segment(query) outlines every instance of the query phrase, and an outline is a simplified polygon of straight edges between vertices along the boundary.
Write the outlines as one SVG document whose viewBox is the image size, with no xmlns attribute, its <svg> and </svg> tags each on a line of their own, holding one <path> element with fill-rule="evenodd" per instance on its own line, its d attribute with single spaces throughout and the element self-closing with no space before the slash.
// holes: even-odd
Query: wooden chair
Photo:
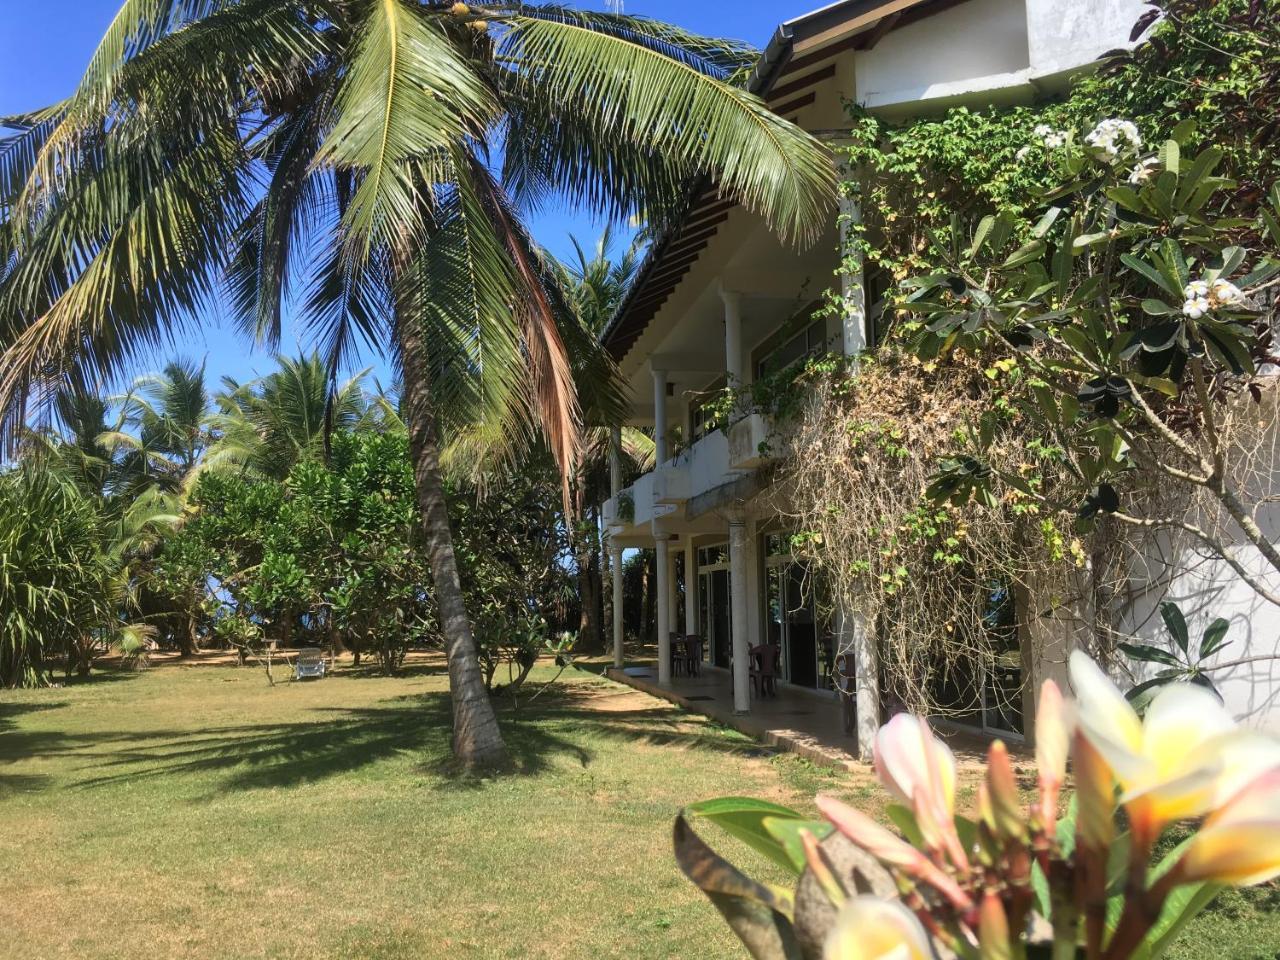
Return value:
<svg viewBox="0 0 1280 960">
<path fill-rule="evenodd" d="M 326 662 L 322 650 L 315 647 L 301 648 L 298 652 L 297 660 L 295 666 L 295 679 L 299 680 L 311 678 L 316 679 L 323 678 L 326 673 Z"/>
<path fill-rule="evenodd" d="M 776 683 L 779 672 L 780 658 L 780 648 L 770 644 L 762 644 L 749 649 L 749 676 L 751 681 L 753 694 L 760 696 L 768 695 L 775 696 L 777 691 Z"/>
<path fill-rule="evenodd" d="M 841 700 L 844 733 L 848 736 L 854 735 L 856 726 L 856 688 L 854 659 L 852 654 L 842 653 L 835 658 L 835 668 L 834 683 Z"/>
<path fill-rule="evenodd" d="M 703 640 L 699 635 L 689 634 L 684 637 L 686 671 L 690 677 L 700 677 L 704 644 Z"/>
</svg>

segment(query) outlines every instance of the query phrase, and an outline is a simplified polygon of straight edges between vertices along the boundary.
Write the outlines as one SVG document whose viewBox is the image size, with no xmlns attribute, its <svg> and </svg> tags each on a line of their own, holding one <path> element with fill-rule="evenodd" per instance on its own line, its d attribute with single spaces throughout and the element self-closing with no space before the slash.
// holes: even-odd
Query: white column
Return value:
<svg viewBox="0 0 1280 960">
<path fill-rule="evenodd" d="M 730 519 L 729 534 L 731 596 L 731 624 L 733 659 L 732 669 L 735 713 L 747 713 L 750 709 L 749 668 L 749 626 L 747 621 L 748 599 L 747 570 L 748 566 L 747 529 L 745 521 L 740 515 Z"/>
<path fill-rule="evenodd" d="M 611 496 L 616 497 L 622 488 L 621 439 L 621 427 L 614 427 L 611 431 L 611 435 L 609 455 Z"/>
<path fill-rule="evenodd" d="M 656 465 L 660 466 L 668 459 L 667 446 L 667 372 L 663 370 L 653 370 L 654 388 L 654 408 L 656 460 Z"/>
<path fill-rule="evenodd" d="M 744 576 L 746 584 L 746 615 L 748 626 L 747 643 L 750 648 L 765 642 L 762 620 L 762 607 L 761 598 L 763 593 L 759 557 L 759 541 L 756 522 L 748 517 L 745 530 L 746 537 L 745 556 L 746 563 Z"/>
<path fill-rule="evenodd" d="M 668 542 L 668 592 L 669 600 L 668 605 L 670 629 L 673 633 L 679 630 L 679 626 L 677 614 L 679 609 L 679 596 L 677 570 L 677 558 L 681 551 L 679 537 L 672 537 Z"/>
<path fill-rule="evenodd" d="M 842 650 L 853 653 L 855 675 L 856 747 L 858 755 L 865 760 L 872 760 L 875 738 L 880 726 L 880 705 L 878 687 L 878 660 L 872 632 L 852 614 L 842 610 L 839 619 L 840 642 Z"/>
<path fill-rule="evenodd" d="M 864 260 L 861 245 L 861 205 L 854 174 L 845 167 L 841 172 L 846 181 L 839 203 L 839 218 L 842 257 L 841 290 L 845 307 L 842 319 L 842 345 L 845 355 L 852 356 L 864 352 L 868 346 Z"/>
<path fill-rule="evenodd" d="M 684 632 L 688 635 L 695 635 L 699 633 L 698 613 L 700 605 L 696 550 L 693 535 L 689 534 L 686 538 L 684 553 L 685 581 L 685 625 Z"/>
<path fill-rule="evenodd" d="M 658 675 L 659 683 L 669 683 L 671 679 L 671 668 L 670 655 L 671 651 L 670 636 L 671 623 L 668 538 L 665 534 L 655 534 L 656 576 L 656 622 L 658 653 Z"/>
<path fill-rule="evenodd" d="M 623 591 L 624 581 L 621 546 L 610 545 L 612 567 L 612 615 L 613 637 L 613 655 L 615 668 L 621 669 L 624 664 L 624 632 L 623 609 Z"/>
<path fill-rule="evenodd" d="M 721 296 L 724 304 L 725 316 L 725 341 L 726 369 L 730 386 L 742 386 L 744 382 L 742 352 L 741 296 L 737 291 L 721 290 Z"/>
</svg>

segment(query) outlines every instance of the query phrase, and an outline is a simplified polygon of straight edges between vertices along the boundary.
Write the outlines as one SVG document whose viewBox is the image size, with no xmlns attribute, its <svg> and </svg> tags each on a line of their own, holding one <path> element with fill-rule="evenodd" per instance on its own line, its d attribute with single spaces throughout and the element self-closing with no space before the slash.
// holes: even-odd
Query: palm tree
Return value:
<svg viewBox="0 0 1280 960">
<path fill-rule="evenodd" d="M 369 372 L 367 368 L 339 384 L 332 383 L 330 372 L 317 353 L 296 358 L 278 357 L 279 369 L 245 385 L 224 377 L 224 391 L 215 398 L 220 411 L 210 422 L 218 437 L 206 455 L 207 466 L 239 465 L 253 473 L 282 480 L 299 460 L 325 455 L 327 440 L 334 431 L 382 428 L 387 414 L 386 402 L 369 402 L 361 386 Z"/>
<path fill-rule="evenodd" d="M 642 213 L 657 225 L 670 222 L 687 203 L 687 183 L 707 176 L 791 239 L 815 239 L 834 197 L 834 168 L 820 144 L 733 83 L 755 61 L 755 51 L 737 42 L 706 39 L 646 18 L 522 4 L 452 4 L 435 0 L 125 0 L 72 96 L 58 104 L 8 121 L 15 133 L 0 145 L 0 346 L 0 406 L 12 427 L 58 383 L 112 377 L 134 353 L 165 338 L 225 290 L 239 324 L 269 346 L 278 343 L 283 303 L 295 301 L 331 371 L 339 370 L 362 344 L 387 350 L 401 369 L 405 413 L 454 697 L 454 751 L 466 764 L 496 761 L 506 753 L 481 675 L 454 557 L 440 472 L 441 436 L 485 419 L 518 433 L 538 426 L 566 477 L 578 453 L 580 421 L 570 351 L 600 354 L 588 333 L 558 308 L 552 269 L 530 241 L 517 213 L 559 195 L 610 218 Z"/>
<path fill-rule="evenodd" d="M 189 360 L 176 359 L 168 362 L 162 372 L 137 377 L 127 393 L 119 399 L 124 416 L 121 425 L 100 435 L 98 441 L 111 452 L 122 454 L 120 469 L 135 494 L 155 485 L 169 494 L 187 490 L 198 471 L 203 454 L 211 439 L 208 424 L 210 399 L 205 380 L 205 366 Z"/>
<path fill-rule="evenodd" d="M 598 504 L 608 495 L 612 440 L 610 428 L 597 426 L 585 431 L 582 454 L 576 461 L 572 484 L 577 536 L 573 539 L 581 602 L 580 641 L 587 650 L 603 649 L 605 551 Z M 589 257 L 575 236 L 571 238 L 576 260 L 559 264 L 560 282 L 566 298 L 582 326 L 598 338 L 626 297 L 638 271 L 647 237 L 639 232 L 621 254 L 614 259 L 612 227 L 606 226 Z M 619 453 L 626 467 L 638 472 L 652 464 L 655 451 L 653 439 L 635 428 L 623 428 Z"/>
</svg>

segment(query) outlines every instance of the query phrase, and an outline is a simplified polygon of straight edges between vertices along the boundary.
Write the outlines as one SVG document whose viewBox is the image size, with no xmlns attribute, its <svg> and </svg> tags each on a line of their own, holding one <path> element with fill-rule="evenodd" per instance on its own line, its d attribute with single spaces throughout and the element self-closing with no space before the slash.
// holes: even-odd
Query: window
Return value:
<svg viewBox="0 0 1280 960">
<path fill-rule="evenodd" d="M 765 355 L 758 363 L 756 372 L 757 378 L 762 378 L 784 369 L 805 358 L 821 354 L 826 349 L 826 319 L 819 319 L 811 323 Z"/>
</svg>

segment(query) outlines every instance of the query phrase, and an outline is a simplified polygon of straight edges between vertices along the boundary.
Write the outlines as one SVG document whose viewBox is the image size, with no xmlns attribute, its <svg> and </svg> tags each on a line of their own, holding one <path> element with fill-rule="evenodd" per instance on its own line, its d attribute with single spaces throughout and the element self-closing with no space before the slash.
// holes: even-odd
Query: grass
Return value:
<svg viewBox="0 0 1280 960">
<path fill-rule="evenodd" d="M 260 671 L 215 666 L 163 667 L 142 674 L 108 673 L 89 683 L 62 689 L 0 693 L 0 875 L 6 879 L 0 912 L 6 955 L 47 958 L 197 958 L 664 957 L 745 957 L 708 902 L 679 874 L 670 856 L 670 823 L 679 806 L 694 799 L 745 792 L 808 809 L 813 793 L 824 789 L 876 811 L 882 800 L 865 780 L 771 753 L 732 731 L 582 671 L 572 671 L 530 707 L 503 710 L 502 723 L 520 770 L 498 780 L 461 776 L 449 765 L 447 679 L 431 664 L 417 664 L 396 680 L 345 670 L 321 682 L 267 687 Z M 1280 936 L 1275 890 L 1232 896 L 1192 929 L 1181 958 L 1275 958 Z M 749 852 L 715 841 L 754 870 Z"/>
</svg>

